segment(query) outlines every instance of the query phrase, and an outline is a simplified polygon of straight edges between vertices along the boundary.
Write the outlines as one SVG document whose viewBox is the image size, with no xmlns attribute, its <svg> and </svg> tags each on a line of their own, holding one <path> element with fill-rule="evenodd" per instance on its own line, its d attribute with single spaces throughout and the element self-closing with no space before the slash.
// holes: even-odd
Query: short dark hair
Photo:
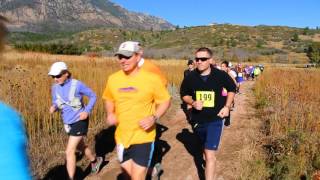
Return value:
<svg viewBox="0 0 320 180">
<path fill-rule="evenodd" d="M 68 78 L 71 78 L 71 74 L 72 75 L 70 71 L 66 70 L 62 70 L 60 74 L 63 74 L 61 75 L 68 73 Z"/>
<path fill-rule="evenodd" d="M 229 66 L 229 62 L 228 61 L 224 61 L 220 64 L 224 64 L 228 67 Z"/>
<path fill-rule="evenodd" d="M 210 58 L 214 55 L 213 54 L 212 50 L 206 47 L 202 47 L 198 49 L 197 49 L 196 53 L 201 52 L 207 52 L 209 54 Z"/>
</svg>

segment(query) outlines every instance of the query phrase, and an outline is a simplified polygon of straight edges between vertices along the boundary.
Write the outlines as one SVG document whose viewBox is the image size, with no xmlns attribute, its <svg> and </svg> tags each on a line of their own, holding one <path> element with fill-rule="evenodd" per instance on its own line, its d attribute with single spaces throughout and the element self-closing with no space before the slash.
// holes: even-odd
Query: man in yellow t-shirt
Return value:
<svg viewBox="0 0 320 180">
<path fill-rule="evenodd" d="M 155 121 L 160 118 L 170 106 L 170 96 L 165 86 L 159 77 L 155 74 L 139 68 L 138 63 L 142 56 L 142 51 L 140 46 L 137 42 L 127 41 L 120 45 L 119 49 L 116 55 L 118 58 L 121 70 L 115 73 L 110 76 L 103 94 L 107 113 L 107 122 L 108 124 L 117 126 L 115 137 L 117 145 L 117 151 L 119 160 L 124 173 L 132 179 L 144 179 L 146 172 L 151 160 L 155 137 Z"/>
</svg>

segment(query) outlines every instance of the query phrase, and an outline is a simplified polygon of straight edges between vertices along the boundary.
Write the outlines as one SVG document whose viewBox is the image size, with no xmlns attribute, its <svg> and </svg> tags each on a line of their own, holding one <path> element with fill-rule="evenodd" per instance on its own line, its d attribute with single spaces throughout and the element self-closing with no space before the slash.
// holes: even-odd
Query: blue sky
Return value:
<svg viewBox="0 0 320 180">
<path fill-rule="evenodd" d="M 113 2 L 131 11 L 141 12 L 160 17 L 170 22 L 175 25 L 179 25 L 180 27 L 187 26 L 207 25 L 211 23 L 227 23 L 243 25 L 279 25 L 297 27 L 306 27 L 315 28 L 316 26 L 320 27 L 320 0 L 226 0 L 224 1 L 210 0 L 135 0 L 110 0 Z"/>
</svg>

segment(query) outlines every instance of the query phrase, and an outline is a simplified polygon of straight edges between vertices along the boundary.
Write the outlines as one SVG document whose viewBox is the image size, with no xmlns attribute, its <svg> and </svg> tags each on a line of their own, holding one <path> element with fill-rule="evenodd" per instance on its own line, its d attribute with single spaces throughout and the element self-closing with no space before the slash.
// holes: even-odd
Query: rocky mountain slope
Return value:
<svg viewBox="0 0 320 180">
<path fill-rule="evenodd" d="M 160 18 L 140 13 L 131 12 L 108 0 L 0 0 L 0 14 L 8 18 L 11 22 L 8 26 L 10 30 L 17 31 L 47 32 L 54 31 L 76 31 L 88 28 L 97 27 L 114 27 L 134 29 L 155 30 L 173 29 L 175 27 L 168 22 Z"/>
</svg>

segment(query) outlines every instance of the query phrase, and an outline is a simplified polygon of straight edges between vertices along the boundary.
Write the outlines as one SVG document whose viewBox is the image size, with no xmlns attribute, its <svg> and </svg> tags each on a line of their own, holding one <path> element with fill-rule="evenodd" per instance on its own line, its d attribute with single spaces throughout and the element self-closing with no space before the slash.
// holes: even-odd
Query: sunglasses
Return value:
<svg viewBox="0 0 320 180">
<path fill-rule="evenodd" d="M 119 61 L 120 60 L 124 58 L 125 59 L 129 59 L 133 56 L 126 56 L 119 54 L 118 57 Z"/>
<path fill-rule="evenodd" d="M 208 60 L 209 59 L 211 58 L 205 57 L 196 57 L 195 60 L 197 62 L 202 61 L 203 62 Z"/>
<path fill-rule="evenodd" d="M 57 79 L 62 77 L 63 74 L 61 74 L 54 76 L 52 75 L 53 80 L 54 79 L 57 78 Z"/>
</svg>

